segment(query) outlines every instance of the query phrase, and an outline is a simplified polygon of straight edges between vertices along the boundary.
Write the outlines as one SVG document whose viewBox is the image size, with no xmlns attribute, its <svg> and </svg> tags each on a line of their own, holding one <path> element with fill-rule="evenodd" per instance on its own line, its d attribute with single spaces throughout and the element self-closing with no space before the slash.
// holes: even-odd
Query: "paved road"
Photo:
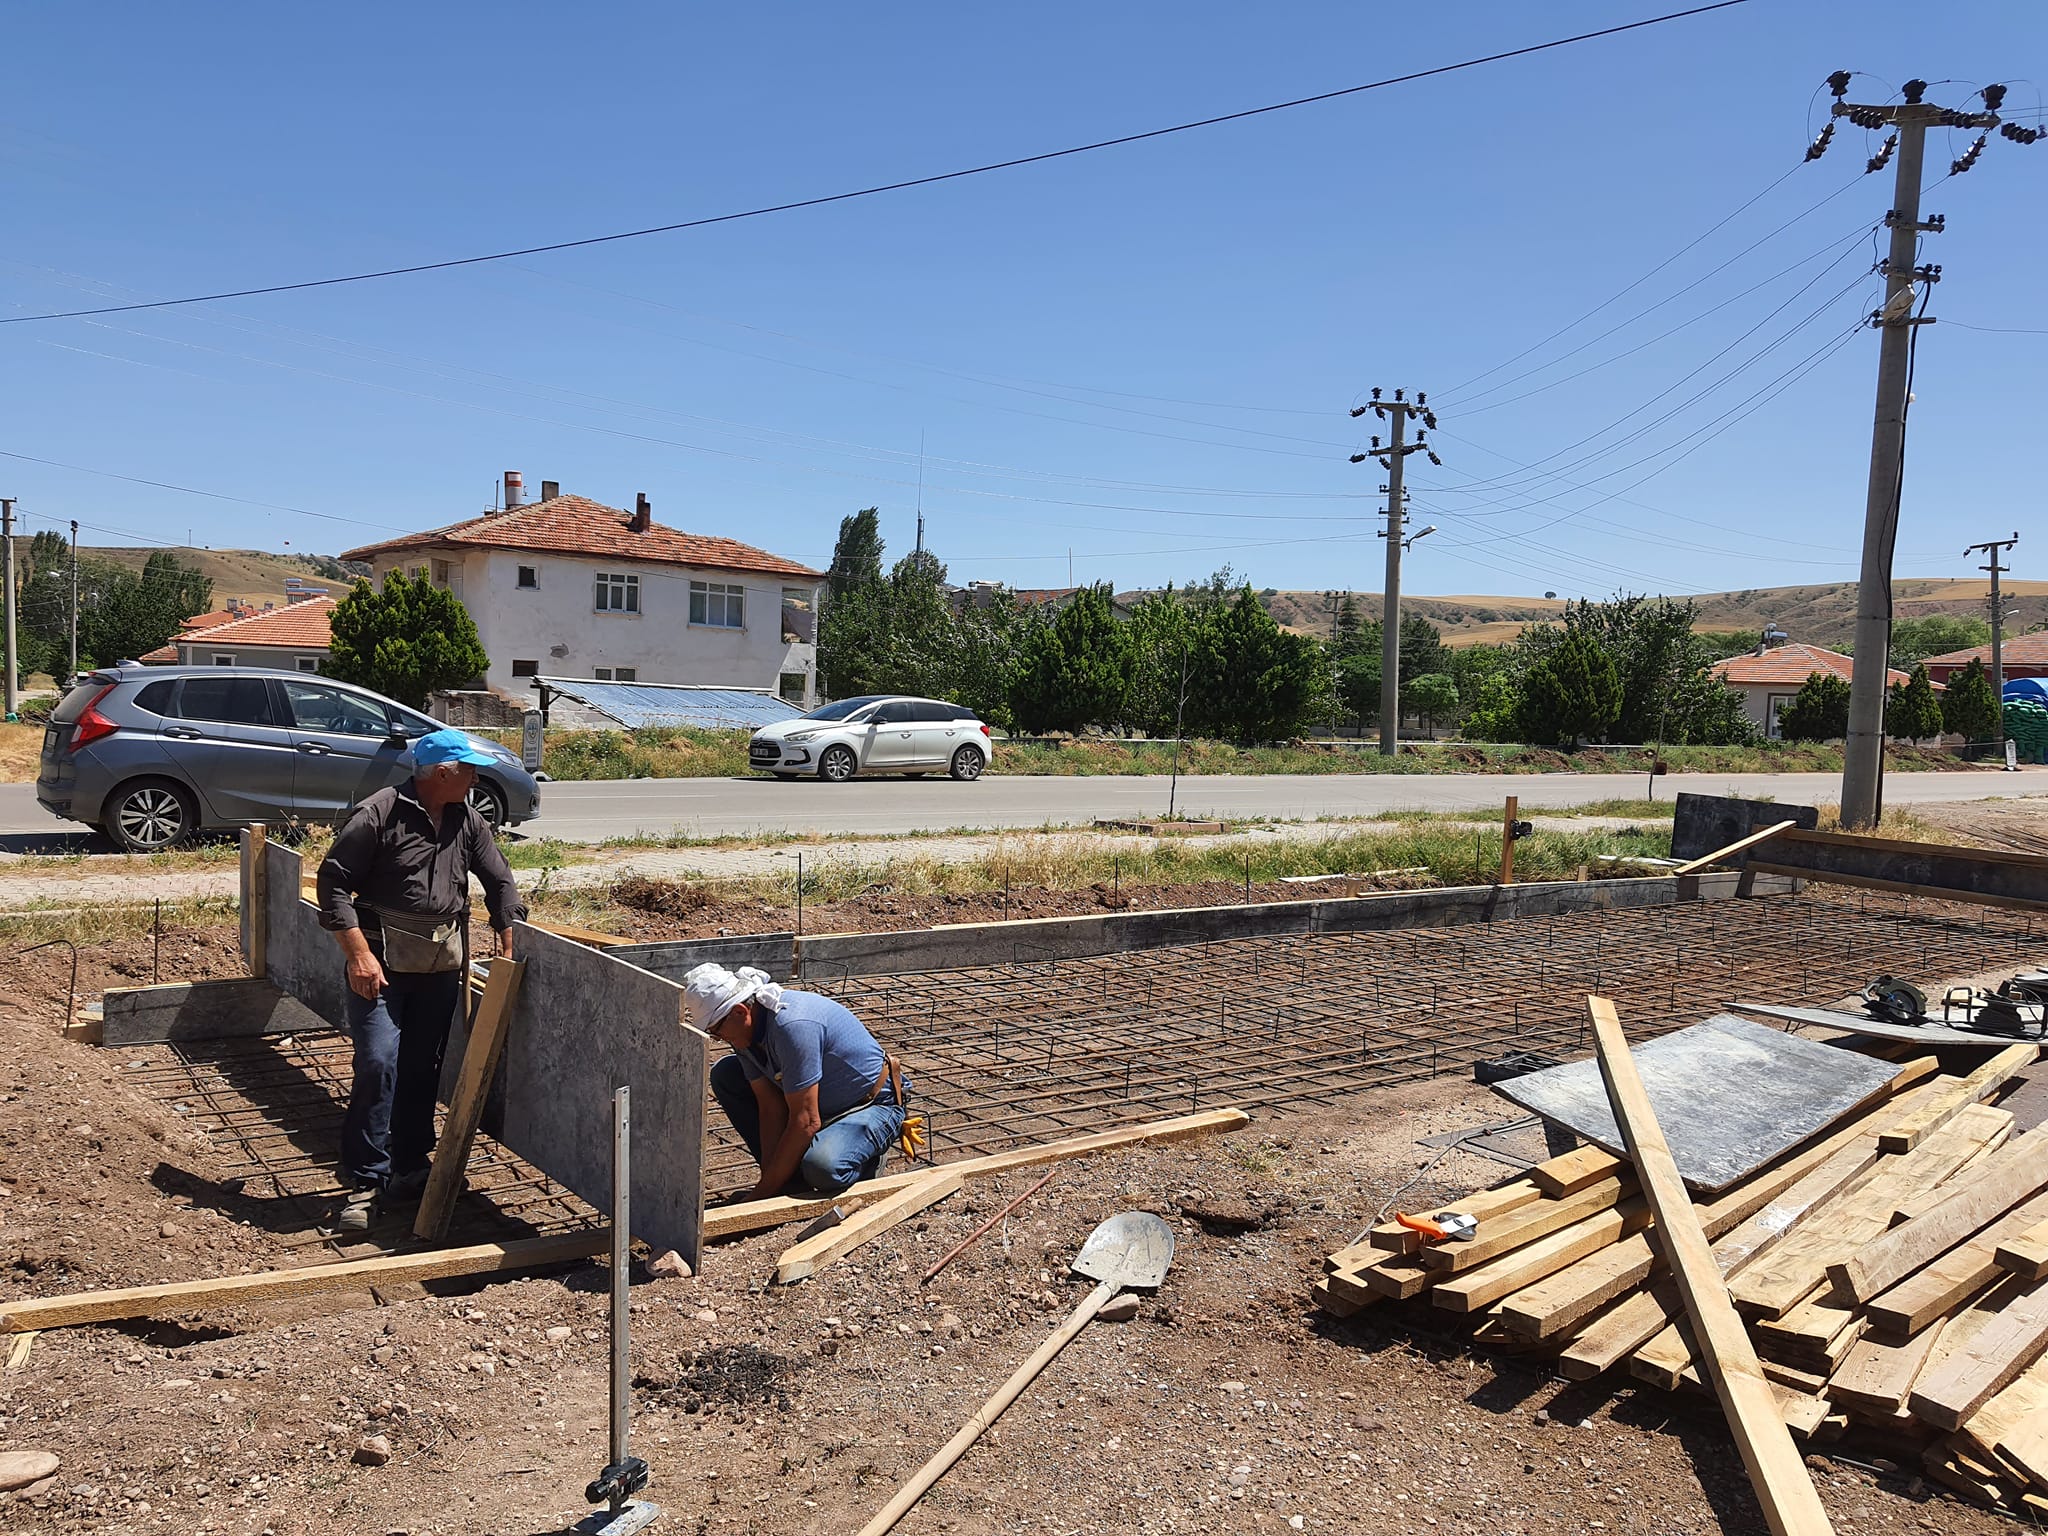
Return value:
<svg viewBox="0 0 2048 1536">
<path fill-rule="evenodd" d="M 1165 812 L 1169 782 L 1164 776 L 1100 777 L 990 777 L 968 785 L 944 779 L 856 781 L 846 785 L 747 779 L 692 779 L 551 783 L 543 790 L 543 816 L 520 829 L 526 835 L 586 843 L 639 833 L 706 837 L 782 831 L 880 835 L 965 829 L 1084 825 L 1098 818 L 1152 817 Z M 1183 777 L 1178 808 L 1195 815 L 1292 819 L 1365 815 L 1397 809 L 1493 810 L 1511 792 L 1528 808 L 1567 806 L 1644 793 L 1640 775 L 1360 775 Z M 1996 772 L 1891 774 L 1886 783 L 1888 805 L 1969 800 L 1996 795 L 2048 794 L 2048 769 L 2032 768 L 2010 775 Z M 1670 775 L 1660 783 L 1659 798 L 1684 790 L 1814 803 L 1838 799 L 1839 776 L 1828 774 L 1703 774 Z M 25 851 L 71 825 L 57 822 L 36 806 L 32 785 L 0 785 L 0 845 Z"/>
</svg>

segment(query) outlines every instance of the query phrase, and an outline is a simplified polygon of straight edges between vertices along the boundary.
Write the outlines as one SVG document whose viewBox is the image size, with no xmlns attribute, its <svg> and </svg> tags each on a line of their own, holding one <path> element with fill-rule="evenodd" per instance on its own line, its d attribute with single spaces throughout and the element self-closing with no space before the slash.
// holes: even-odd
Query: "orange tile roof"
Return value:
<svg viewBox="0 0 2048 1536">
<path fill-rule="evenodd" d="M 168 644 L 146 653 L 135 659 L 144 664 L 177 664 L 180 660 L 176 644 Z M 189 634 L 180 638 L 189 638 Z"/>
<path fill-rule="evenodd" d="M 211 612 L 190 617 L 181 622 L 181 631 L 186 635 L 225 624 L 236 619 L 239 615 L 231 609 Z"/>
<path fill-rule="evenodd" d="M 2002 646 L 2002 660 L 2008 665 L 2048 665 L 2048 631 L 2005 636 Z M 1991 647 L 1987 644 L 1927 658 L 1927 664 L 1962 667 L 1972 659 L 1981 660 L 1988 669 L 1991 661 Z"/>
<path fill-rule="evenodd" d="M 1813 645 L 1794 643 L 1765 650 L 1762 654 L 1747 653 L 1714 663 L 1710 669 L 1728 683 L 1800 686 L 1815 672 L 1829 673 L 1847 680 L 1852 678 L 1854 662 L 1852 657 Z M 1909 674 L 1895 669 L 1888 669 L 1888 681 L 1902 683 L 1909 681 Z"/>
<path fill-rule="evenodd" d="M 177 644 L 205 643 L 249 647 L 273 647 L 303 649 L 326 649 L 331 641 L 329 618 L 336 601 L 330 597 L 302 601 L 219 625 L 207 630 L 178 637 Z"/>
<path fill-rule="evenodd" d="M 576 495 L 560 495 L 544 501 L 344 552 L 342 560 L 365 561 L 386 553 L 451 546 L 525 550 L 816 579 L 823 579 L 823 573 L 735 540 L 687 533 L 655 523 L 639 534 L 631 530 L 631 514 Z"/>
</svg>

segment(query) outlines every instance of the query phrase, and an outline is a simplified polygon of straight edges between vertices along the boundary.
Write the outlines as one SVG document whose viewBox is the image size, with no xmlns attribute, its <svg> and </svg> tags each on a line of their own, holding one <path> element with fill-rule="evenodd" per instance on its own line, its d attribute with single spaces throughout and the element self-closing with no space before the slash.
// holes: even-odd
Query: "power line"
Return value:
<svg viewBox="0 0 2048 1536">
<path fill-rule="evenodd" d="M 929 186 L 1123 146 L 1325 102 L 1539 53 L 1738 6 L 1748 0 L 1716 0 L 1709 4 L 1348 87 L 1192 121 L 980 165 L 814 197 L 638 229 L 485 254 L 360 273 L 108 307 L 0 319 L 8 325 L 173 307 L 351 284 L 471 266 L 702 228 Z"/>
</svg>

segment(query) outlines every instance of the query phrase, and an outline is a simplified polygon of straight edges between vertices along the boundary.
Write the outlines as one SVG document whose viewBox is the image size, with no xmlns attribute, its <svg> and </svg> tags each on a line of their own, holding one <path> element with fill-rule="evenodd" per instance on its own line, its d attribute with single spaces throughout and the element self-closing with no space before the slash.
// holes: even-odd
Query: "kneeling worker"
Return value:
<svg viewBox="0 0 2048 1536">
<path fill-rule="evenodd" d="M 902 1140 L 910 1153 L 922 1138 L 919 1117 L 906 1118 L 907 1088 L 898 1063 L 844 1005 L 822 995 L 779 986 L 758 969 L 743 966 L 736 973 L 710 962 L 693 968 L 684 978 L 684 1011 L 689 1022 L 733 1049 L 711 1069 L 710 1080 L 715 1098 L 763 1170 L 748 1199 L 782 1194 L 794 1177 L 817 1194 L 836 1194 L 877 1173 L 891 1144 Z"/>
</svg>

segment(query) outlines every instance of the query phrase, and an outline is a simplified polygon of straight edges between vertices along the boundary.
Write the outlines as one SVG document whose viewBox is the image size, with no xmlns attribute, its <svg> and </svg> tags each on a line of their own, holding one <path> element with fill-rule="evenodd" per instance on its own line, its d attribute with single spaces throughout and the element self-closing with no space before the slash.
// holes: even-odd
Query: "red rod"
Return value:
<svg viewBox="0 0 2048 1536">
<path fill-rule="evenodd" d="M 999 1222 L 1051 1181 L 1058 1169 L 1052 1168 L 1035 1184 L 1012 1200 L 992 1216 L 970 1236 L 941 1258 L 920 1278 L 919 1285 L 927 1284 L 960 1254 L 979 1240 Z"/>
</svg>

